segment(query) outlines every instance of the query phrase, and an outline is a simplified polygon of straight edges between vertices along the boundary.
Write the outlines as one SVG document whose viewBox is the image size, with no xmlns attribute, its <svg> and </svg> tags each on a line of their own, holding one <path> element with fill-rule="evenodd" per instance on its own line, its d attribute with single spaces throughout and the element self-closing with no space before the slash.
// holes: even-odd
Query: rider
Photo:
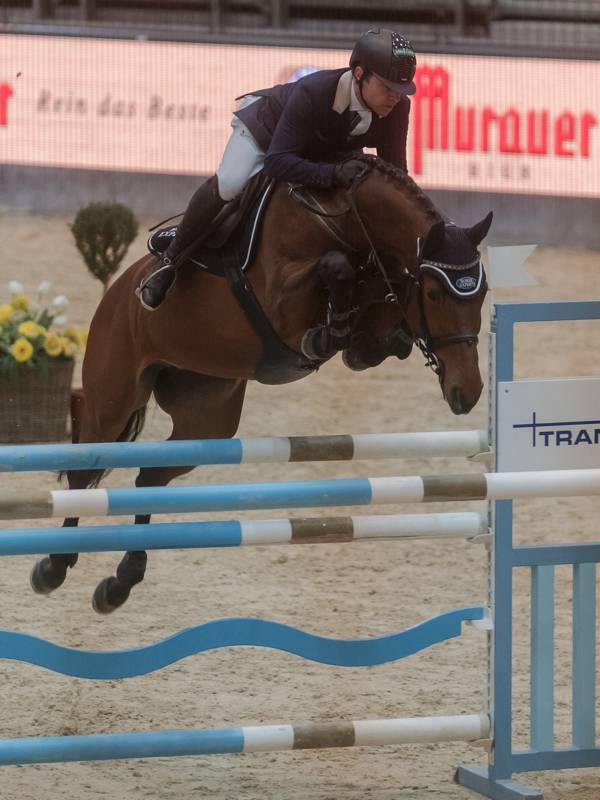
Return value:
<svg viewBox="0 0 600 800">
<path fill-rule="evenodd" d="M 173 283 L 182 254 L 196 241 L 226 203 L 239 195 L 250 178 L 262 170 L 271 178 L 318 188 L 349 187 L 363 165 L 355 160 L 339 161 L 367 147 L 375 147 L 379 156 L 406 171 L 406 145 L 410 101 L 407 95 L 415 93 L 416 56 L 410 42 L 396 31 L 375 27 L 362 35 L 356 43 L 350 58 L 350 69 L 322 70 L 308 75 L 295 82 L 256 91 L 242 97 L 231 123 L 233 130 L 216 174 L 203 183 L 194 194 L 178 227 L 176 235 L 153 272 L 143 280 L 136 292 L 143 306 L 149 310 L 157 309 Z"/>
</svg>

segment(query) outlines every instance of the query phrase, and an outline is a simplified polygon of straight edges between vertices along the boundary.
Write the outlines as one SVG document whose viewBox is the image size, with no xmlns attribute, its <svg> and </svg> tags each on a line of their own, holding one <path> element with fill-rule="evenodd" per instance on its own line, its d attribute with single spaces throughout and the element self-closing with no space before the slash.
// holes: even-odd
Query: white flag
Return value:
<svg viewBox="0 0 600 800">
<path fill-rule="evenodd" d="M 487 250 L 488 272 L 488 282 L 491 289 L 533 285 L 538 283 L 536 279 L 528 273 L 523 264 L 538 245 L 499 246 L 488 246 Z"/>
</svg>

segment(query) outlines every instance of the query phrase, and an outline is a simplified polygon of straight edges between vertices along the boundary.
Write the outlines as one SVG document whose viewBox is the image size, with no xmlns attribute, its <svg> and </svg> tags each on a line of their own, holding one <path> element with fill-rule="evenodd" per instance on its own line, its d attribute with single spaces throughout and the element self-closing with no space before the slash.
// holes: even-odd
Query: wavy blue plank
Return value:
<svg viewBox="0 0 600 800">
<path fill-rule="evenodd" d="M 312 661 L 344 667 L 373 666 L 401 659 L 442 641 L 460 635 L 462 621 L 482 619 L 484 615 L 484 607 L 471 606 L 446 612 L 400 632 L 365 639 L 345 640 L 314 635 L 281 623 L 253 618 L 235 618 L 216 620 L 184 630 L 164 640 L 135 649 L 105 652 L 85 651 L 63 647 L 38 637 L 19 632 L 0 631 L 0 658 L 22 661 L 69 676 L 92 679 L 120 679 L 149 673 L 161 669 L 186 657 L 213 649 L 232 646 L 253 646 L 266 647 L 291 653 Z"/>
</svg>

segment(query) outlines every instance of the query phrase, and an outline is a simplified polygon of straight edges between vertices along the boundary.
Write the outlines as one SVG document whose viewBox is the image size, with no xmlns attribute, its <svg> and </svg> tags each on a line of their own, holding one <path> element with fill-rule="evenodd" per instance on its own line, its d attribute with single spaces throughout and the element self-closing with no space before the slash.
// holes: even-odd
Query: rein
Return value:
<svg viewBox="0 0 600 800">
<path fill-rule="evenodd" d="M 290 185 L 289 194 L 301 205 L 312 213 L 322 218 L 335 218 L 340 217 L 352 211 L 356 217 L 370 249 L 367 263 L 374 263 L 378 269 L 387 287 L 388 291 L 385 297 L 385 302 L 398 304 L 398 297 L 393 288 L 390 280 L 356 205 L 354 193 L 359 184 L 367 177 L 373 167 L 367 160 L 362 170 L 355 178 L 352 184 L 346 191 L 347 205 L 340 210 L 328 212 L 321 207 L 315 199 L 314 205 L 307 201 L 302 194 L 298 192 L 299 185 Z M 358 252 L 356 248 L 347 242 L 330 226 L 326 225 L 327 230 L 331 232 L 337 240 L 341 242 L 351 251 Z"/>
<path fill-rule="evenodd" d="M 443 369 L 441 362 L 434 351 L 452 344 L 466 343 L 477 344 L 479 340 L 478 334 L 470 333 L 433 337 L 428 323 L 424 300 L 423 283 L 420 279 L 421 269 L 426 263 L 441 269 L 465 269 L 478 263 L 479 258 L 471 264 L 458 267 L 440 262 L 431 262 L 419 261 L 417 275 L 405 268 L 404 274 L 409 281 L 403 304 L 399 302 L 398 295 L 394 288 L 394 284 L 400 284 L 399 280 L 390 279 L 361 216 L 358 210 L 354 196 L 355 190 L 365 180 L 373 166 L 367 160 L 364 169 L 357 175 L 352 184 L 346 191 L 347 204 L 342 208 L 329 212 L 322 208 L 314 197 L 314 206 L 298 190 L 303 187 L 297 184 L 290 184 L 289 194 L 298 203 L 321 220 L 324 226 L 333 236 L 339 242 L 352 252 L 357 253 L 357 249 L 342 238 L 342 232 L 331 224 L 327 224 L 325 220 L 341 217 L 353 211 L 369 247 L 369 254 L 365 264 L 359 267 L 359 271 L 367 271 L 371 266 L 375 277 L 382 279 L 385 284 L 387 291 L 383 299 L 372 301 L 370 305 L 381 303 L 397 305 L 413 336 L 409 336 L 400 328 L 395 332 L 402 340 L 417 346 L 425 358 L 425 366 L 430 367 L 437 376 L 441 376 Z M 415 335 L 409 323 L 406 309 L 413 287 L 417 296 L 422 335 Z"/>
</svg>

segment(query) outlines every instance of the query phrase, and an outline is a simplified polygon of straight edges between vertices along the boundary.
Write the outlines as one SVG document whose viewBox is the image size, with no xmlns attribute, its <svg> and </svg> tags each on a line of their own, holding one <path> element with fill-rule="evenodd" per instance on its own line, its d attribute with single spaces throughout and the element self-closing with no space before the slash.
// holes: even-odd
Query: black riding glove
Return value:
<svg viewBox="0 0 600 800">
<path fill-rule="evenodd" d="M 334 185 L 339 187 L 348 188 L 351 186 L 358 175 L 365 170 L 365 163 L 357 159 L 350 159 L 336 165 L 334 169 Z"/>
</svg>

